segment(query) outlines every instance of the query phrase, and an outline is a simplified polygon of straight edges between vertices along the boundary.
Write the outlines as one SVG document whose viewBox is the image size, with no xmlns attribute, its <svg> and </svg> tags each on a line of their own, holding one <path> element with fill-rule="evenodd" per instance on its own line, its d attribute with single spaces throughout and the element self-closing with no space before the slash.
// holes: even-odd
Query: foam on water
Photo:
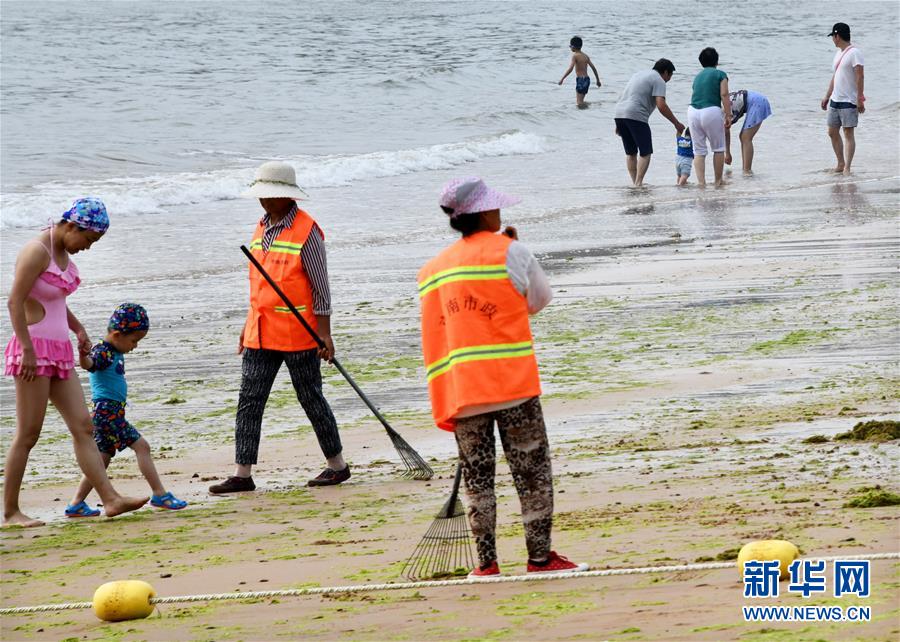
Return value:
<svg viewBox="0 0 900 642">
<path fill-rule="evenodd" d="M 3 194 L 0 198 L 3 213 L 2 228 L 30 227 L 57 216 L 73 198 L 87 194 L 99 196 L 117 216 L 162 212 L 167 207 L 235 198 L 251 181 L 257 160 L 245 157 L 231 160 L 245 166 L 204 172 L 185 172 L 171 175 L 129 176 L 93 181 L 67 182 L 52 182 L 34 186 L 33 191 Z M 308 187 L 338 187 L 360 181 L 455 167 L 484 158 L 542 153 L 548 149 L 548 139 L 531 133 L 514 130 L 491 136 L 480 136 L 464 141 L 396 151 L 385 151 L 353 155 L 299 156 L 284 158 L 296 168 L 299 184 Z"/>
</svg>

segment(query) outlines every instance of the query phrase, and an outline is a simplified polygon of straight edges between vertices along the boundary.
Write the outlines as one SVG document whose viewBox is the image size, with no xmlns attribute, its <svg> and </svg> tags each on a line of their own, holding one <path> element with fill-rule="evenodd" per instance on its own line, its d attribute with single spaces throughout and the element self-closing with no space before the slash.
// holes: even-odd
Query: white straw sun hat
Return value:
<svg viewBox="0 0 900 642">
<path fill-rule="evenodd" d="M 241 197 L 252 198 L 288 198 L 296 200 L 302 200 L 309 197 L 296 183 L 296 176 L 294 168 L 288 164 L 280 161 L 271 161 L 263 164 L 256 171 L 254 180 L 250 185 L 248 189 L 241 193 Z"/>
</svg>

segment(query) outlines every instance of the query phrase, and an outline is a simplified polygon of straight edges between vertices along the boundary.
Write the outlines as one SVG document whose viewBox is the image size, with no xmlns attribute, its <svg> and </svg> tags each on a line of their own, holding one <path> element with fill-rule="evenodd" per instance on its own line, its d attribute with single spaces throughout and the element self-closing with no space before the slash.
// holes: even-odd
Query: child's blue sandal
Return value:
<svg viewBox="0 0 900 642">
<path fill-rule="evenodd" d="M 99 509 L 93 509 L 84 501 L 82 501 L 75 505 L 68 505 L 65 510 L 66 517 L 71 518 L 82 518 L 99 516 L 101 512 Z"/>
<path fill-rule="evenodd" d="M 171 510 L 180 510 L 186 507 L 188 503 L 175 497 L 170 491 L 162 495 L 153 495 L 150 501 L 151 505 L 155 507 Z"/>
</svg>

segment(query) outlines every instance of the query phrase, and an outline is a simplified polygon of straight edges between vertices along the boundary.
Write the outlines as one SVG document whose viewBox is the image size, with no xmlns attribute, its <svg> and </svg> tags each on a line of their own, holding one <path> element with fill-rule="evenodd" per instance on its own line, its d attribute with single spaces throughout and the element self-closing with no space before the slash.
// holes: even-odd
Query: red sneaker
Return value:
<svg viewBox="0 0 900 642">
<path fill-rule="evenodd" d="M 555 551 L 551 551 L 548 556 L 546 563 L 539 565 L 529 560 L 527 566 L 527 573 L 551 573 L 580 572 L 587 571 L 590 565 L 583 563 L 575 563 L 562 556 L 558 555 Z"/>
<path fill-rule="evenodd" d="M 468 579 L 480 579 L 488 577 L 494 577 L 502 575 L 496 560 L 485 568 L 477 567 L 468 574 Z"/>
</svg>

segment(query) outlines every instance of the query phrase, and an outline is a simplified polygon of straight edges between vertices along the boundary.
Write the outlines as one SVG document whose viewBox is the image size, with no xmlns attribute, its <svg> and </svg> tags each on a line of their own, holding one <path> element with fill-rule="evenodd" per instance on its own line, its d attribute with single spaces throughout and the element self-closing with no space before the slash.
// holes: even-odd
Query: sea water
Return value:
<svg viewBox="0 0 900 642">
<path fill-rule="evenodd" d="M 249 241 L 261 211 L 256 202 L 238 197 L 260 163 L 274 158 L 290 162 L 311 198 L 302 204 L 325 229 L 337 324 L 365 308 L 405 305 L 401 333 L 380 325 L 365 344 L 375 360 L 384 341 L 415 356 L 415 270 L 454 237 L 436 203 L 441 185 L 454 176 L 475 175 L 524 201 L 502 215 L 547 265 L 561 269 L 571 257 L 605 258 L 676 242 L 690 243 L 816 228 L 827 215 L 843 224 L 897 207 L 900 155 L 898 150 L 900 5 L 894 2 L 735 3 L 381 2 L 2 2 L 0 58 L 2 293 L 8 295 L 16 253 L 23 242 L 82 195 L 99 195 L 109 206 L 112 227 L 95 248 L 76 257 L 85 282 L 70 304 L 96 339 L 115 305 L 127 299 L 147 305 L 155 328 L 128 372 L 156 378 L 158 388 L 176 374 L 202 377 L 225 371 L 236 386 L 240 367 L 232 352 L 247 306 L 246 262 L 238 246 Z M 725 190 L 674 187 L 675 131 L 658 113 L 651 116 L 655 151 L 644 191 L 630 189 L 620 140 L 614 135 L 613 108 L 630 76 L 666 56 L 678 68 L 666 91 L 669 106 L 684 123 L 700 49 L 715 46 L 732 90 L 751 89 L 769 97 L 773 112 L 756 137 L 755 176 L 744 178 L 737 168 Z M 860 117 L 853 177 L 840 179 L 824 171 L 835 164 L 819 104 L 830 78 L 835 47 L 826 35 L 835 21 L 846 21 L 865 56 L 867 112 Z M 604 84 L 590 89 L 586 110 L 575 109 L 574 78 L 556 85 L 569 62 L 568 40 L 580 34 Z M 10 381 L 0 383 L 5 429 L 13 416 Z M 0 324 L 0 341 L 7 342 L 11 331 L 5 313 Z M 419 385 L 415 403 L 424 404 L 424 389 Z M 740 149 L 736 139 L 733 152 L 739 169 Z"/>
</svg>

